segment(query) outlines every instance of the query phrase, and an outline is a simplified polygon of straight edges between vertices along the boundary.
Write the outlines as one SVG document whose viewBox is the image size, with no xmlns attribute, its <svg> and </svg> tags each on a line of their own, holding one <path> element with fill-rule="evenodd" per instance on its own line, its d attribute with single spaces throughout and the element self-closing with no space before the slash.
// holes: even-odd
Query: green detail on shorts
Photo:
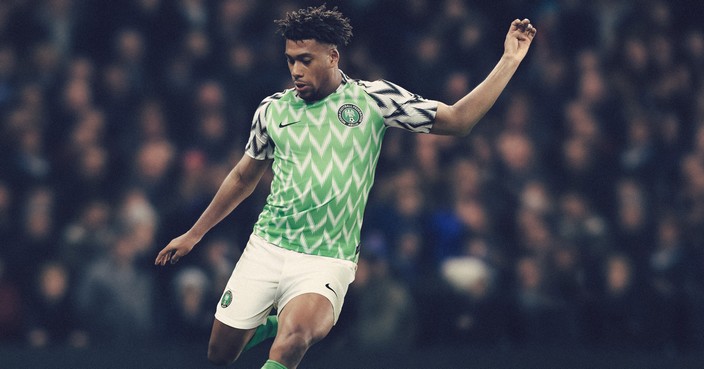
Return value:
<svg viewBox="0 0 704 369">
<path fill-rule="evenodd" d="M 220 304 L 222 308 L 226 308 L 231 304 L 232 300 L 232 294 L 230 290 L 227 290 L 223 295 L 221 300 L 221 304 Z"/>
<path fill-rule="evenodd" d="M 274 177 L 267 202 L 254 228 L 254 233 L 274 244 L 287 249 L 303 253 L 356 261 L 362 223 L 368 196 L 374 180 L 374 174 L 386 126 L 372 98 L 357 84 L 349 82 L 323 100 L 309 104 L 295 96 L 295 91 L 289 90 L 268 106 L 264 117 L 268 133 L 275 146 L 273 168 Z M 298 122 L 294 124 L 280 126 L 280 122 Z"/>
</svg>

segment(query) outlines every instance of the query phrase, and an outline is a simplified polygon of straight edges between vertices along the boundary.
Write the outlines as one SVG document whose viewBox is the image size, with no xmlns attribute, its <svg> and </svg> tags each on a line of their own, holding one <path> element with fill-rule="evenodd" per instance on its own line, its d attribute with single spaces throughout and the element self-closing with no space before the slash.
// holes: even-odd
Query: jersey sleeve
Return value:
<svg viewBox="0 0 704 369">
<path fill-rule="evenodd" d="M 439 102 L 434 100 L 429 100 L 412 93 L 397 85 L 385 80 L 379 80 L 372 82 L 363 82 L 362 85 L 371 98 L 375 100 L 383 116 L 385 125 L 392 127 L 399 128 L 413 132 L 428 133 L 432 127 L 436 115 Z"/>
<path fill-rule="evenodd" d="M 274 156 L 274 144 L 268 133 L 266 114 L 269 106 L 273 99 L 267 98 L 258 107 L 254 114 L 249 137 L 247 144 L 245 148 L 245 153 L 251 157 L 258 160 L 272 159 Z"/>
</svg>

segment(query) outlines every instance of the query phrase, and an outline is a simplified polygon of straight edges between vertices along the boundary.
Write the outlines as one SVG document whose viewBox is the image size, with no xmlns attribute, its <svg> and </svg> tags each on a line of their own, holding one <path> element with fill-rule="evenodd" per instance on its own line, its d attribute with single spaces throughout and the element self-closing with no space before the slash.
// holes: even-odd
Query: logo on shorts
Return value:
<svg viewBox="0 0 704 369">
<path fill-rule="evenodd" d="M 351 104 L 343 104 L 338 110 L 338 118 L 340 122 L 349 127 L 353 127 L 358 126 L 362 122 L 363 116 L 362 110 L 358 106 Z"/>
<path fill-rule="evenodd" d="M 337 298 L 337 294 L 336 292 L 330 285 L 330 283 L 326 283 L 325 286 L 328 289 L 334 293 Z"/>
<path fill-rule="evenodd" d="M 223 295 L 220 304 L 222 308 L 226 308 L 231 304 L 232 300 L 232 294 L 230 290 L 227 290 Z"/>
</svg>

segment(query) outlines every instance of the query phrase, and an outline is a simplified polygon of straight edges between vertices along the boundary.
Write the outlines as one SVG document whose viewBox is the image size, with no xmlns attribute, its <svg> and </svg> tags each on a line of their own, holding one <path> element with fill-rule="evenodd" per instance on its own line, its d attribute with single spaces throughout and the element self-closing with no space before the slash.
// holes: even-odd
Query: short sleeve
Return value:
<svg viewBox="0 0 704 369">
<path fill-rule="evenodd" d="M 372 82 L 362 82 L 360 83 L 368 94 L 376 103 L 379 108 L 384 120 L 385 125 L 414 132 L 428 133 L 432 127 L 437 111 L 439 101 L 429 100 L 412 93 L 397 85 L 385 80 L 379 80 Z"/>
<path fill-rule="evenodd" d="M 249 137 L 245 150 L 245 153 L 251 157 L 258 160 L 272 159 L 274 156 L 274 145 L 269 136 L 267 129 L 266 113 L 269 106 L 273 99 L 267 97 L 258 107 L 254 114 Z"/>
</svg>

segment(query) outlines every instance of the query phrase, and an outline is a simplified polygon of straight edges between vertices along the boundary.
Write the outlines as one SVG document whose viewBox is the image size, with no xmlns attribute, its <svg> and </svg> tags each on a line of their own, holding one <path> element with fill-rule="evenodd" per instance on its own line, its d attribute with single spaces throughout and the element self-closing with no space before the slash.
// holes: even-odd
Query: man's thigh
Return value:
<svg viewBox="0 0 704 369">
<path fill-rule="evenodd" d="M 233 272 L 217 305 L 215 315 L 216 321 L 232 328 L 247 330 L 257 327 L 263 323 L 275 304 L 280 275 L 285 261 L 284 256 L 278 249 L 265 244 L 263 240 L 255 236 L 252 236 Z"/>
<path fill-rule="evenodd" d="M 326 257 L 292 253 L 289 257 L 280 282 L 281 295 L 278 299 L 278 307 L 280 311 L 287 311 L 288 305 L 300 296 L 306 295 L 303 301 L 313 300 L 318 301 L 319 296 L 328 300 L 326 305 L 324 300 L 319 302 L 320 306 L 330 307 L 334 325 L 339 317 L 349 285 L 354 279 L 357 265 L 353 262 Z"/>
<path fill-rule="evenodd" d="M 301 334 L 314 343 L 327 335 L 335 323 L 332 304 L 327 297 L 316 293 L 306 293 L 295 297 L 283 308 L 279 315 L 279 335 L 285 337 L 290 334 Z"/>
<path fill-rule="evenodd" d="M 329 332 L 333 326 L 334 322 L 333 306 L 328 298 L 316 293 L 304 293 L 293 298 L 283 307 L 279 314 L 278 332 L 270 350 L 270 358 L 290 368 L 296 368 L 310 346 L 324 338 Z"/>
</svg>

